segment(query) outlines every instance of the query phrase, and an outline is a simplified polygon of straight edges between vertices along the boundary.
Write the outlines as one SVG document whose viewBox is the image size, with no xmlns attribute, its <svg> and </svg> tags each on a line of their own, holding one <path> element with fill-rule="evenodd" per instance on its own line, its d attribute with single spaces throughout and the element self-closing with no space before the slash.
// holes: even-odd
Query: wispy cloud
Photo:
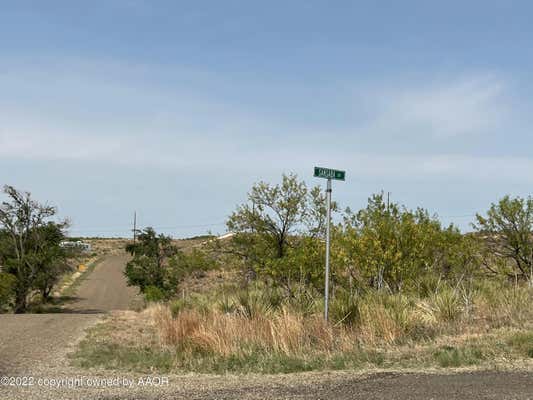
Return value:
<svg viewBox="0 0 533 400">
<path fill-rule="evenodd" d="M 370 154 L 339 149 L 338 153 L 325 155 L 320 149 L 301 151 L 291 147 L 287 148 L 265 147 L 252 151 L 247 144 L 226 143 L 224 139 L 207 141 L 191 139 L 186 145 L 180 146 L 174 142 L 166 140 L 160 140 L 154 145 L 149 138 L 122 137 L 121 139 L 99 136 L 72 136 L 54 133 L 8 135 L 0 133 L 0 157 L 5 159 L 96 162 L 111 166 L 138 166 L 173 171 L 177 171 L 194 168 L 199 172 L 216 170 L 222 168 L 228 171 L 245 169 L 256 174 L 268 174 L 275 165 L 283 166 L 285 170 L 298 171 L 317 162 L 332 162 L 350 171 L 351 175 L 364 179 L 399 179 L 403 181 L 426 179 L 457 179 L 461 180 L 533 182 L 533 177 L 530 173 L 533 169 L 533 158 L 506 156 L 487 156 L 446 153 L 401 155 L 381 154 Z"/>
<path fill-rule="evenodd" d="M 109 90 L 101 81 L 92 86 L 86 77 L 79 89 L 99 87 L 99 91 L 89 89 L 92 103 L 97 100 L 96 95 L 106 96 L 104 119 L 98 120 L 98 114 L 78 114 L 76 122 L 62 120 L 60 115 L 50 119 L 22 121 L 23 112 L 0 115 L 0 157 L 13 160 L 59 160 L 94 162 L 112 165 L 134 165 L 173 171 L 193 167 L 199 170 L 247 168 L 256 171 L 256 175 L 267 174 L 282 164 L 284 169 L 298 171 L 317 162 L 334 163 L 365 179 L 397 178 L 404 180 L 439 178 L 506 180 L 513 179 L 532 181 L 527 172 L 533 169 L 533 159 L 502 152 L 491 154 L 468 153 L 461 143 L 472 136 L 483 139 L 485 133 L 497 130 L 511 118 L 505 79 L 482 75 L 478 77 L 454 79 L 445 82 L 396 85 L 394 90 L 376 85 L 367 87 L 364 94 L 371 117 L 364 122 L 349 128 L 335 128 L 336 140 L 326 140 L 310 126 L 284 126 L 283 121 L 273 121 L 259 112 L 224 104 L 220 100 L 198 96 L 188 101 L 188 93 L 165 92 L 159 87 L 152 90 L 146 85 L 137 91 L 131 86 L 122 87 L 119 79 Z M 131 119 L 124 119 L 128 111 L 128 96 L 137 92 L 144 94 L 133 101 Z M 431 140 L 448 140 L 457 144 L 446 149 L 436 147 Z M 368 137 L 366 147 L 360 145 L 360 137 L 352 135 L 355 129 Z M 112 119 L 114 107 L 119 109 L 121 117 Z M 410 151 L 400 151 L 405 137 Z"/>
<path fill-rule="evenodd" d="M 450 138 L 466 135 L 480 135 L 488 130 L 492 131 L 503 123 L 509 113 L 507 100 L 505 96 L 506 83 L 502 79 L 492 76 L 482 76 L 452 80 L 447 82 L 415 84 L 404 88 L 386 89 L 380 92 L 372 91 L 369 96 L 375 111 L 374 119 L 369 123 L 369 129 L 395 135 L 445 137 Z"/>
</svg>

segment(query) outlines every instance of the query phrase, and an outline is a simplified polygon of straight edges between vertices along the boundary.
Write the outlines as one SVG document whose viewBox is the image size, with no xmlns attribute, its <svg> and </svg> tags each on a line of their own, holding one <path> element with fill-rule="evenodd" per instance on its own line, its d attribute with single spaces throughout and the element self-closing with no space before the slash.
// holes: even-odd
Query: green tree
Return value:
<svg viewBox="0 0 533 400">
<path fill-rule="evenodd" d="M 34 260 L 36 271 L 33 287 L 39 291 L 44 302 L 48 302 L 53 288 L 57 283 L 62 275 L 72 269 L 68 262 L 68 258 L 74 255 L 75 251 L 65 249 L 60 246 L 61 242 L 65 240 L 65 236 L 63 231 L 65 225 L 50 222 L 38 228 L 35 237 L 38 237 L 37 249 Z"/>
<path fill-rule="evenodd" d="M 240 206 L 230 217 L 227 223 L 228 230 L 239 233 L 254 233 L 268 244 L 267 249 L 272 250 L 272 257 L 282 258 L 285 254 L 290 236 L 298 226 L 304 222 L 307 209 L 307 188 L 304 182 L 300 182 L 295 175 L 283 175 L 282 183 L 276 185 L 260 182 L 252 187 L 248 197 L 249 202 Z"/>
<path fill-rule="evenodd" d="M 495 273 L 502 273 L 512 276 L 516 276 L 526 280 L 533 284 L 533 239 L 532 235 L 533 223 L 533 200 L 530 196 L 526 199 L 517 197 L 506 196 L 496 204 L 492 203 L 485 217 L 479 214 L 476 216 L 477 222 L 474 226 L 478 233 L 482 235 L 487 247 L 490 257 L 484 264 L 489 270 Z M 505 262 L 497 262 L 500 258 Z"/>
<path fill-rule="evenodd" d="M 14 275 L 8 273 L 0 272 L 0 312 L 2 312 L 6 307 L 9 308 L 9 305 L 12 300 L 15 290 L 16 279 Z"/>
<path fill-rule="evenodd" d="M 443 229 L 438 219 L 431 217 L 426 210 L 420 209 L 412 211 L 393 203 L 384 202 L 383 194 L 378 194 L 371 197 L 366 208 L 356 213 L 347 210 L 343 225 L 335 229 L 334 254 L 344 272 L 351 280 L 379 290 L 385 288 L 394 292 L 403 290 L 413 286 L 417 279 L 428 274 L 445 277 L 457 270 L 457 265 L 464 261 L 462 268 L 466 268 L 466 258 L 459 261 L 457 253 L 463 244 L 463 237 L 457 228 L 452 225 Z"/>
<path fill-rule="evenodd" d="M 137 239 L 136 243 L 127 245 L 126 249 L 134 258 L 126 264 L 125 275 L 129 285 L 138 287 L 143 294 L 148 287 L 155 287 L 160 289 L 167 293 L 173 293 L 176 289 L 177 283 L 172 268 L 168 261 L 179 252 L 178 248 L 173 244 L 171 238 L 162 234 L 157 234 L 153 228 L 149 227 L 142 231 L 138 231 Z"/>
<path fill-rule="evenodd" d="M 55 266 L 57 260 L 53 254 L 57 255 L 59 244 L 55 242 L 50 242 L 45 232 L 52 226 L 58 232 L 68 226 L 66 222 L 56 223 L 50 220 L 56 213 L 56 209 L 48 205 L 43 205 L 33 200 L 29 192 L 20 192 L 11 186 L 4 186 L 4 193 L 7 197 L 7 201 L 2 202 L 0 206 L 0 226 L 2 230 L 2 242 L 0 249 L 3 253 L 0 258 L 4 264 L 3 269 L 15 277 L 15 299 L 14 312 L 19 313 L 26 311 L 28 296 L 31 290 L 35 288 L 38 279 L 46 270 Z M 48 271 L 53 275 L 58 274 L 60 270 Z"/>
<path fill-rule="evenodd" d="M 316 249 L 325 246 L 319 240 L 325 232 L 326 200 L 319 187 L 315 187 L 309 190 L 304 182 L 298 180 L 297 175 L 283 175 L 281 184 L 272 185 L 264 182 L 259 182 L 253 186 L 248 196 L 248 202 L 239 206 L 229 219 L 227 223 L 228 230 L 235 233 L 231 241 L 229 253 L 240 256 L 249 272 L 282 285 L 290 292 L 292 282 L 311 281 L 316 274 L 314 268 L 308 269 L 311 257 L 316 262 Z"/>
</svg>

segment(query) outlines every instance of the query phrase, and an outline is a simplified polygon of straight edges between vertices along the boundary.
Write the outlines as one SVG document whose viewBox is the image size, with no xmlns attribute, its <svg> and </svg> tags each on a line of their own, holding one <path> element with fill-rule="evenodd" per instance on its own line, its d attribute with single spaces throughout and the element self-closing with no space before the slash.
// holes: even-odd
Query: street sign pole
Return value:
<svg viewBox="0 0 533 400">
<path fill-rule="evenodd" d="M 332 179 L 343 181 L 345 180 L 345 171 L 330 169 L 329 168 L 315 167 L 314 170 L 314 177 L 323 178 L 327 179 L 326 199 L 327 203 L 326 245 L 325 286 L 325 297 L 324 318 L 327 323 L 329 315 L 329 286 L 330 264 L 330 236 L 331 212 Z"/>
<path fill-rule="evenodd" d="M 326 192 L 327 198 L 327 215 L 326 238 L 326 254 L 325 277 L 325 303 L 324 316 L 326 323 L 328 320 L 329 298 L 329 285 L 330 263 L 330 234 L 331 212 L 331 198 L 332 192 L 331 177 L 327 181 L 327 188 Z"/>
</svg>

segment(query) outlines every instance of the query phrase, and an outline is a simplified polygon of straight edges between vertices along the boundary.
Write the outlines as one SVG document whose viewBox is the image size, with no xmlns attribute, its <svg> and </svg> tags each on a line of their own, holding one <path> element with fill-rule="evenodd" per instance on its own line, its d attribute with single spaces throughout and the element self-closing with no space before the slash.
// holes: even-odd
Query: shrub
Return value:
<svg viewBox="0 0 533 400">
<path fill-rule="evenodd" d="M 255 290 L 244 290 L 237 294 L 234 301 L 236 312 L 243 317 L 251 319 L 258 317 L 263 317 L 269 315 L 274 308 L 268 297 L 264 295 L 261 291 Z"/>
<path fill-rule="evenodd" d="M 169 305 L 172 316 L 175 317 L 181 312 L 188 309 L 192 309 L 193 305 L 190 300 L 184 299 L 177 299 L 170 302 Z"/>
<path fill-rule="evenodd" d="M 145 288 L 144 293 L 145 300 L 148 302 L 158 302 L 162 301 L 166 299 L 166 294 L 161 288 L 154 286 L 150 285 Z"/>
<path fill-rule="evenodd" d="M 412 211 L 395 203 L 389 204 L 384 198 L 383 193 L 371 197 L 366 208 L 354 214 L 349 209 L 345 215 L 343 226 L 335 227 L 334 232 L 338 237 L 335 241 L 335 253 L 342 255 L 336 263 L 341 265 L 336 270 L 353 270 L 353 266 L 357 266 L 358 280 L 373 288 L 397 293 L 417 289 L 417 284 L 427 285 L 429 289 L 439 283 L 427 277 L 425 282 L 417 282 L 420 278 L 428 275 L 454 277 L 457 273 L 462 274 L 476 267 L 477 258 L 472 256 L 476 250 L 454 225 L 444 227 L 436 217 L 430 215 L 427 210 L 419 209 Z"/>
<path fill-rule="evenodd" d="M 217 307 L 219 311 L 225 314 L 231 314 L 235 312 L 236 312 L 236 306 L 234 298 L 231 297 L 224 294 L 223 294 L 221 298 L 217 301 Z"/>
<path fill-rule="evenodd" d="M 348 291 L 340 290 L 335 293 L 335 296 L 330 306 L 330 313 L 332 321 L 338 324 L 341 323 L 347 325 L 355 325 L 359 323 L 360 319 L 359 299 L 357 296 L 350 294 Z"/>
<path fill-rule="evenodd" d="M 0 312 L 4 308 L 9 305 L 14 295 L 14 291 L 16 282 L 16 278 L 12 274 L 4 273 L 0 272 Z"/>
<path fill-rule="evenodd" d="M 461 318 L 463 311 L 463 307 L 461 299 L 457 291 L 450 288 L 444 287 L 439 291 L 432 295 L 430 299 L 431 308 L 435 315 L 437 322 L 453 322 L 458 320 Z"/>
<path fill-rule="evenodd" d="M 323 313 L 323 299 L 321 295 L 316 294 L 312 288 L 308 288 L 304 286 L 298 286 L 294 292 L 293 296 L 288 299 L 287 304 L 291 307 L 293 311 L 301 314 L 304 316 L 310 316 L 319 313 Z"/>
</svg>

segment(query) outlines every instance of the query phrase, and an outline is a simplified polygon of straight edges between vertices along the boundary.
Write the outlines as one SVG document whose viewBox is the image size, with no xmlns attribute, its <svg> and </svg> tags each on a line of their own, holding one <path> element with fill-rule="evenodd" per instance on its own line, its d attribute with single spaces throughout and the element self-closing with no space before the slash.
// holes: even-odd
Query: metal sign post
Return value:
<svg viewBox="0 0 533 400">
<path fill-rule="evenodd" d="M 325 300 L 324 317 L 326 322 L 328 321 L 329 299 L 329 285 L 330 263 L 330 232 L 331 210 L 331 198 L 332 190 L 331 179 L 328 179 L 327 182 L 326 199 L 327 197 L 327 214 L 326 237 L 326 249 L 325 282 Z"/>
<path fill-rule="evenodd" d="M 325 321 L 328 321 L 329 303 L 329 286 L 330 264 L 330 235 L 331 211 L 332 179 L 345 181 L 345 171 L 334 170 L 320 167 L 314 167 L 314 176 L 327 179 L 326 199 L 327 203 L 327 213 L 326 234 L 326 238 L 325 283 L 325 300 L 324 315 Z"/>
</svg>

